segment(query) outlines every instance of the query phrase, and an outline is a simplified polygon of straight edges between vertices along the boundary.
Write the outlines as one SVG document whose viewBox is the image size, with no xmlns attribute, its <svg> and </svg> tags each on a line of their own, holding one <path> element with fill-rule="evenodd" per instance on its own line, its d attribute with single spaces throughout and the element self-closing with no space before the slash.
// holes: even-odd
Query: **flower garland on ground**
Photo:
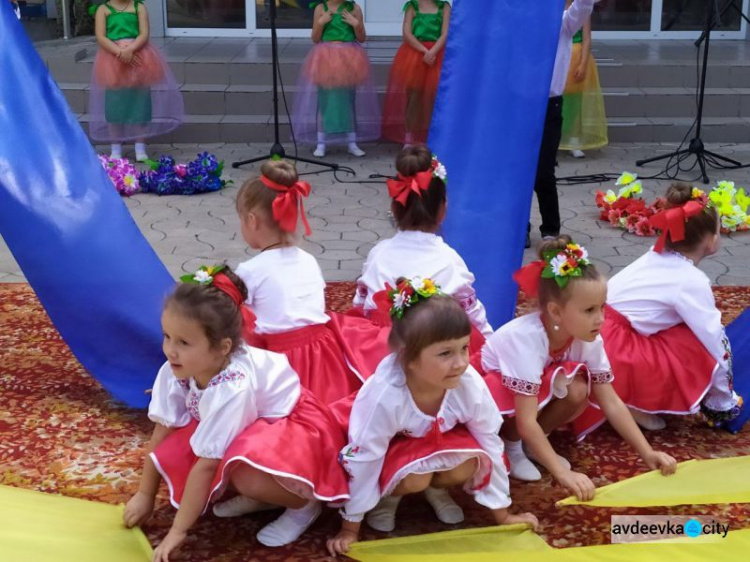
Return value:
<svg viewBox="0 0 750 562">
<path fill-rule="evenodd" d="M 100 155 L 99 159 L 119 193 L 125 197 L 140 192 L 162 195 L 188 195 L 218 191 L 233 182 L 221 179 L 225 162 L 219 162 L 215 155 L 206 152 L 197 155 L 196 159 L 186 164 L 177 164 L 172 156 L 162 156 L 159 161 L 147 161 L 150 170 L 140 172 L 126 159 L 113 159 L 105 155 Z"/>
<path fill-rule="evenodd" d="M 596 206 L 601 209 L 599 219 L 638 236 L 654 236 L 658 232 L 649 224 L 648 219 L 660 211 L 665 205 L 664 198 L 657 198 L 653 203 L 647 204 L 640 196 L 642 189 L 641 181 L 637 181 L 637 175 L 626 172 L 619 177 L 615 186 L 620 187 L 617 193 L 612 190 L 596 192 Z M 697 188 L 693 188 L 692 199 L 700 199 L 716 208 L 721 220 L 721 232 L 726 233 L 750 230 L 750 216 L 748 210 L 750 199 L 744 188 L 737 189 L 732 181 L 720 181 L 708 194 Z"/>
</svg>

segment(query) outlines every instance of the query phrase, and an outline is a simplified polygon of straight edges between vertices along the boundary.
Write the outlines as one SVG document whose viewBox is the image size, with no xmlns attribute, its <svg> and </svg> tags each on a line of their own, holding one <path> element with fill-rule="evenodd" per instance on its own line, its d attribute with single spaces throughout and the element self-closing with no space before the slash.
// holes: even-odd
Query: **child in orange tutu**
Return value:
<svg viewBox="0 0 750 562">
<path fill-rule="evenodd" d="M 336 457 L 346 438 L 329 410 L 301 387 L 299 379 L 283 355 L 248 347 L 242 340 L 246 288 L 240 279 L 227 268 L 214 266 L 200 268 L 194 275 L 187 275 L 168 298 L 162 314 L 163 350 L 167 360 L 156 376 L 148 416 L 155 424 L 138 491 L 127 503 L 123 516 L 126 527 L 138 526 L 150 518 L 162 476 L 168 483 L 171 503 L 178 509 L 171 528 L 154 552 L 154 562 L 166 562 L 207 507 L 229 487 L 238 493 L 246 511 L 259 511 L 273 505 L 286 507 L 286 512 L 258 532 L 258 541 L 267 546 L 280 546 L 296 540 L 321 513 L 321 502 L 348 499 L 346 476 Z"/>
<path fill-rule="evenodd" d="M 99 49 L 94 62 L 89 111 L 91 115 L 88 132 L 93 140 L 111 142 L 111 157 L 122 158 L 122 142 L 135 141 L 136 160 L 143 161 L 149 158 L 144 147 L 146 138 L 167 133 L 177 128 L 182 121 L 184 111 L 182 97 L 173 75 L 163 57 L 149 42 L 149 18 L 143 0 L 110 0 L 97 7 L 93 5 L 91 11 L 95 11 L 95 31 Z"/>
<path fill-rule="evenodd" d="M 441 0 L 408 0 L 404 7 L 403 43 L 395 57 L 391 71 L 385 102 L 383 121 L 383 137 L 389 140 L 410 145 L 414 143 L 426 143 L 439 82 L 449 26 L 451 7 L 448 2 Z"/>
<path fill-rule="evenodd" d="M 346 144 L 350 154 L 360 157 L 365 154 L 358 145 L 358 141 L 378 140 L 380 133 L 380 109 L 372 81 L 369 59 L 361 44 L 367 39 L 361 8 L 351 0 L 320 0 L 314 11 L 312 37 L 314 45 L 302 67 L 292 120 L 294 137 L 306 143 L 318 143 L 314 152 L 315 157 L 324 157 L 329 144 Z"/>
<path fill-rule="evenodd" d="M 471 324 L 467 315 L 453 298 L 441 292 L 431 279 L 398 280 L 396 288 L 389 293 L 394 320 L 389 339 L 393 353 L 381 362 L 375 375 L 368 380 L 353 400 L 343 401 L 334 407 L 338 418 L 348 422 L 349 442 L 341 451 L 340 461 L 350 475 L 350 498 L 342 512 L 343 521 L 340 532 L 327 542 L 331 555 L 347 552 L 351 543 L 357 541 L 362 519 L 377 531 L 388 532 L 394 530 L 397 506 L 404 495 L 423 492 L 440 520 L 451 525 L 464 520 L 463 512 L 450 496 L 448 487 L 461 487 L 492 513 L 495 524 L 525 523 L 537 527 L 538 521 L 531 513 L 511 514 L 508 508 L 511 503 L 508 476 L 499 434 L 502 418 L 481 376 L 469 365 L 469 344 Z"/>
<path fill-rule="evenodd" d="M 501 413 L 508 417 L 502 432 L 510 465 L 510 476 L 527 481 L 540 480 L 541 474 L 530 461 L 522 446 L 522 440 L 529 454 L 548 470 L 559 483 L 582 501 L 594 498 L 595 486 L 585 474 L 572 471 L 569 461 L 555 453 L 547 437 L 552 431 L 576 419 L 593 398 L 613 427 L 639 454 L 649 469 L 660 469 L 664 475 L 675 473 L 676 461 L 670 456 L 652 449 L 612 386 L 613 376 L 600 332 L 604 318 L 607 284 L 591 262 L 585 249 L 573 243 L 567 235 L 543 242 L 539 248 L 539 260 L 527 265 L 513 276 L 528 296 L 538 297 L 539 311 L 511 320 L 489 337 L 482 351 L 483 366 L 487 374 L 485 379 Z"/>
</svg>

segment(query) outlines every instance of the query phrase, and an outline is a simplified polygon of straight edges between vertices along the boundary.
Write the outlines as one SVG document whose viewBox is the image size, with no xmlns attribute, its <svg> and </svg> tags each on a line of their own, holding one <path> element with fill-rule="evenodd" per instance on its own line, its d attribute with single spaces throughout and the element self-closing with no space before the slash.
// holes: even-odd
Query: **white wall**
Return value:
<svg viewBox="0 0 750 562">
<path fill-rule="evenodd" d="M 365 21 L 368 23 L 399 23 L 403 21 L 402 9 L 406 0 L 364 0 L 364 7 Z"/>
</svg>

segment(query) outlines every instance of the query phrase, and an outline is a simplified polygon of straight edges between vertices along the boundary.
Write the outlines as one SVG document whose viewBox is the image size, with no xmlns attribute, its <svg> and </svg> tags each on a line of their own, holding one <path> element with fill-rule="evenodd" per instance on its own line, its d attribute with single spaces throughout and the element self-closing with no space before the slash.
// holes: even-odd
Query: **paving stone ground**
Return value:
<svg viewBox="0 0 750 562">
<path fill-rule="evenodd" d="M 254 255 L 241 239 L 234 201 L 237 191 L 244 180 L 259 173 L 257 165 L 232 170 L 230 162 L 265 154 L 269 146 L 252 144 L 150 145 L 152 158 L 168 152 L 181 162 L 191 159 L 200 151 L 208 150 L 227 162 L 226 174 L 235 184 L 220 192 L 206 195 L 161 197 L 149 194 L 140 194 L 123 200 L 143 234 L 174 276 L 191 271 L 201 264 L 226 260 L 232 267 Z M 313 193 L 305 204 L 313 234 L 299 243 L 303 248 L 317 257 L 327 281 L 355 280 L 368 252 L 381 238 L 389 237 L 395 232 L 388 214 L 389 200 L 384 180 L 368 180 L 369 174 L 393 174 L 397 145 L 366 145 L 367 155 L 360 159 L 332 150 L 327 158 L 355 169 L 357 178 L 339 174 L 340 183 L 330 172 L 306 177 L 313 185 Z M 628 234 L 599 221 L 594 199 L 595 190 L 612 187 L 608 184 L 560 186 L 560 196 L 563 230 L 585 245 L 604 273 L 611 276 L 643 253 L 656 240 Z M 636 171 L 644 176 L 656 174 L 663 168 L 657 164 L 638 169 L 635 160 L 672 151 L 675 146 L 664 144 L 614 144 L 601 151 L 590 152 L 585 159 L 573 159 L 568 153 L 559 153 L 558 177 L 606 172 Z M 721 251 L 699 265 L 715 283 L 721 285 L 750 285 L 750 232 L 724 236 Z M 20 282 L 25 280 L 11 253 L 0 238 L 0 282 Z M 750 144 L 736 145 L 712 145 L 710 149 L 745 163 L 750 162 Z M 731 171 L 709 170 L 711 181 L 726 179 L 750 187 L 750 168 Z M 669 181 L 644 180 L 644 196 L 648 201 L 665 191 Z M 532 244 L 538 242 L 538 213 L 535 200 L 532 212 Z M 316 170 L 314 166 L 300 165 L 302 173 Z M 695 178 L 697 174 L 693 171 L 684 174 L 684 178 Z M 533 259 L 533 253 L 527 250 L 525 260 Z"/>
</svg>

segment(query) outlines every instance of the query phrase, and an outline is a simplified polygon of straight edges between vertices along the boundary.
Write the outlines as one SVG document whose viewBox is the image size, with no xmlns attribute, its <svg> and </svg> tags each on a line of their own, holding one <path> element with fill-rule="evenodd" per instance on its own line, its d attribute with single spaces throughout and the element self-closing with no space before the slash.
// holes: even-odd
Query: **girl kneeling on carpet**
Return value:
<svg viewBox="0 0 750 562">
<path fill-rule="evenodd" d="M 637 422 L 647 429 L 662 429 L 665 421 L 655 415 L 659 413 L 680 414 L 702 413 L 711 426 L 721 426 L 740 414 L 741 399 L 733 390 L 731 348 L 723 328 L 708 277 L 697 267 L 700 262 L 717 251 L 720 244 L 720 220 L 716 209 L 709 205 L 706 193 L 684 184 L 673 184 L 667 191 L 665 209 L 651 218 L 651 224 L 661 230 L 661 236 L 654 247 L 612 278 L 608 285 L 608 308 L 602 331 L 605 348 L 617 376 L 614 387 L 625 403 L 630 407 Z M 596 426 L 597 412 L 587 411 L 584 430 Z"/>
<path fill-rule="evenodd" d="M 300 387 L 299 379 L 284 356 L 244 345 L 241 334 L 247 292 L 241 280 L 230 270 L 220 267 L 203 268 L 185 278 L 166 302 L 162 316 L 163 348 L 167 360 L 156 377 L 148 416 L 156 425 L 150 442 L 138 493 L 126 504 L 123 521 L 129 528 L 143 523 L 151 516 L 161 476 L 168 482 L 171 503 L 178 508 L 172 527 L 155 551 L 154 561 L 164 561 L 183 542 L 189 530 L 208 505 L 228 488 L 255 501 L 257 511 L 274 505 L 288 508 L 279 518 L 261 529 L 256 538 L 265 546 L 280 546 L 296 540 L 321 513 L 321 501 L 348 499 L 346 475 L 335 459 L 346 438 L 328 409 Z M 294 443 L 294 455 L 279 447 L 279 443 Z"/>
<path fill-rule="evenodd" d="M 396 160 L 397 179 L 388 181 L 388 190 L 392 199 L 391 209 L 398 231 L 392 238 L 380 242 L 370 250 L 358 281 L 352 309 L 345 315 L 332 314 L 332 321 L 336 327 L 349 362 L 363 378 L 370 377 L 382 359 L 389 354 L 388 337 L 391 324 L 385 292 L 386 284 L 393 286 L 398 278 L 420 276 L 431 278 L 459 303 L 469 316 L 472 329 L 470 355 L 478 354 L 486 336 L 493 334 L 484 306 L 478 299 L 473 285 L 475 278 L 460 255 L 437 234 L 445 218 L 447 210 L 447 173 L 444 167 L 425 145 L 415 145 L 401 151 Z"/>
<path fill-rule="evenodd" d="M 396 289 L 390 292 L 394 321 L 389 340 L 395 352 L 384 359 L 353 400 L 343 401 L 333 407 L 341 419 L 348 419 L 349 441 L 339 457 L 350 476 L 350 498 L 342 512 L 344 520 L 339 534 L 327 542 L 331 555 L 347 552 L 350 544 L 357 540 L 362 518 L 375 530 L 389 532 L 395 527 L 395 512 L 402 496 L 423 491 L 441 521 L 449 524 L 463 521 L 463 512 L 446 491 L 451 486 L 462 486 L 480 504 L 492 510 L 496 524 L 529 523 L 535 527 L 539 524 L 532 514 L 511 515 L 507 509 L 511 502 L 502 442 L 498 434 L 502 419 L 482 378 L 469 364 L 468 353 L 471 324 L 465 312 L 453 298 L 440 292 L 432 280 L 415 278 L 410 281 L 400 279 Z"/>
<path fill-rule="evenodd" d="M 253 345 L 286 355 L 292 367 L 299 375 L 302 385 L 326 404 L 349 395 L 361 387 L 361 382 L 348 367 L 342 349 L 333 333 L 326 325 L 330 320 L 325 311 L 325 282 L 319 265 L 314 257 L 295 245 L 295 233 L 300 215 L 308 236 L 311 232 L 302 207 L 302 198 L 309 196 L 311 185 L 299 180 L 296 168 L 289 161 L 267 161 L 261 166 L 261 177 L 245 182 L 237 197 L 237 210 L 240 218 L 242 236 L 251 249 L 261 251 L 258 255 L 238 266 L 237 273 L 248 288 L 247 302 L 257 317 Z"/>
<path fill-rule="evenodd" d="M 554 430 L 576 419 L 587 406 L 590 393 L 614 428 L 639 454 L 649 469 L 660 469 L 664 475 L 675 472 L 677 462 L 669 455 L 654 451 L 644 437 L 612 385 L 613 376 L 600 334 L 607 292 L 606 282 L 589 260 L 585 249 L 573 243 L 567 235 L 542 242 L 539 248 L 539 259 L 521 269 L 513 277 L 527 295 L 538 297 L 540 310 L 515 319 L 498 329 L 487 341 L 481 353 L 487 383 L 502 414 L 509 417 L 503 429 L 511 476 L 526 481 L 540 480 L 541 476 L 522 448 L 522 439 L 529 454 L 549 471 L 557 481 L 582 501 L 594 498 L 595 486 L 585 474 L 571 471 L 569 462 L 555 453 L 547 437 Z"/>
</svg>

